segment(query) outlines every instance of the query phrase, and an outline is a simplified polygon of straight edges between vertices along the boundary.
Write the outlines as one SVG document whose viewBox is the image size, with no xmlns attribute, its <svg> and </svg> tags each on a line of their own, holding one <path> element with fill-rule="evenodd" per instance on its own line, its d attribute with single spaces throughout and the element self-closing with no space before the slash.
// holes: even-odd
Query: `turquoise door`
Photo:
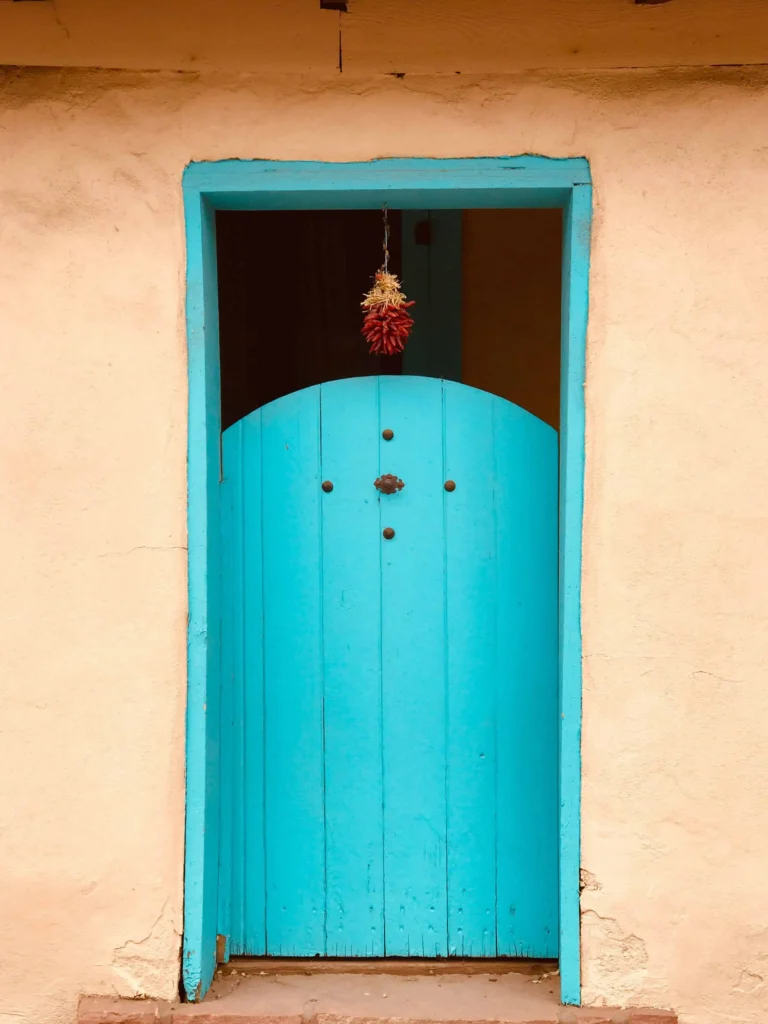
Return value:
<svg viewBox="0 0 768 1024">
<path fill-rule="evenodd" d="M 337 381 L 285 396 L 230 426 L 223 437 L 224 655 L 223 731 L 224 757 L 220 924 L 231 954 L 291 956 L 557 956 L 557 435 L 553 429 L 508 401 L 448 380 L 390 375 Z M 388 495 L 373 485 L 384 473 L 398 476 L 405 486 Z"/>
</svg>

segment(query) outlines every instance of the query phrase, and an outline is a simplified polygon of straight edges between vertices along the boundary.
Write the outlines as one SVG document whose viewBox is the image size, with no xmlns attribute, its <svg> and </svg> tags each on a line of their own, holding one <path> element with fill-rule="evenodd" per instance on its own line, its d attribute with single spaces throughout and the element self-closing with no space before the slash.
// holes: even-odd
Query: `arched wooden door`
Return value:
<svg viewBox="0 0 768 1024">
<path fill-rule="evenodd" d="M 557 956 L 557 434 L 548 426 L 502 398 L 459 384 L 430 378 L 390 376 L 340 380 L 294 393 L 257 410 L 226 430 L 223 440 L 224 757 L 220 928 L 231 954 L 294 956 Z M 395 474 L 405 485 L 389 495 L 373 485 L 384 474 Z"/>
</svg>

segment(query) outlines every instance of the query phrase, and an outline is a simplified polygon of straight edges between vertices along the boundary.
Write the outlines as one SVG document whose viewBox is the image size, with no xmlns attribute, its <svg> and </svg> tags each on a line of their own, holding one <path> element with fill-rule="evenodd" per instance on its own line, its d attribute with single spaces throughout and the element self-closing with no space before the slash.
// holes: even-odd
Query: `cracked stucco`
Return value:
<svg viewBox="0 0 768 1024">
<path fill-rule="evenodd" d="M 178 961 L 178 949 L 181 936 L 181 923 L 178 913 L 169 906 L 170 900 L 166 899 L 160 912 L 145 935 L 139 939 L 127 941 L 114 949 L 112 961 L 112 980 L 115 995 L 128 998 L 147 997 L 174 999 L 177 994 L 176 973 Z"/>
<path fill-rule="evenodd" d="M 585 996 L 592 1002 L 641 1002 L 677 1008 L 685 1024 L 761 1024 L 768 1017 L 767 767 L 768 465 L 764 457 L 768 379 L 768 207 L 765 203 L 767 95 L 764 75 L 722 70 L 716 74 L 529 76 L 333 80 L 121 73 L 8 72 L 0 90 L 0 306 L 4 339 L 2 423 L 3 713 L 0 719 L 0 992 L 12 1024 L 72 1024 L 79 993 L 167 995 L 177 984 L 182 895 L 186 583 L 185 532 L 186 367 L 183 310 L 184 254 L 180 178 L 188 160 L 233 157 L 350 160 L 386 155 L 464 156 L 530 152 L 591 159 L 596 200 L 588 358 L 586 511 L 584 535 L 583 936 Z"/>
<path fill-rule="evenodd" d="M 614 976 L 611 994 L 612 1003 L 622 1005 L 636 1004 L 638 991 L 644 988 L 647 976 L 648 954 L 645 942 L 635 934 L 625 934 L 616 919 L 601 916 L 592 909 L 582 909 L 582 936 L 584 947 L 593 951 L 593 956 L 584 964 L 583 995 L 585 1001 L 593 1005 L 608 1005 L 601 978 L 607 975 Z M 592 980 L 596 975 L 596 983 Z M 656 1001 L 651 1005 L 659 1005 Z"/>
</svg>

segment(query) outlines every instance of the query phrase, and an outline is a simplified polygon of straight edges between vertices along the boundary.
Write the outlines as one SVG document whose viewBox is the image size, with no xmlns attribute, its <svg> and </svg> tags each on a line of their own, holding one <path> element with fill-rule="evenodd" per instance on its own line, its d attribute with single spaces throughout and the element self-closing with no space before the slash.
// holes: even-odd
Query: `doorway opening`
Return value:
<svg viewBox="0 0 768 1024">
<path fill-rule="evenodd" d="M 421 375 L 458 381 L 508 399 L 557 429 L 559 424 L 562 266 L 562 209 L 389 210 L 391 266 L 414 305 L 414 329 L 402 356 L 370 356 L 361 334 L 361 299 L 382 259 L 382 215 L 380 210 L 220 211 L 216 214 L 222 430 L 262 405 L 298 390 L 332 380 L 369 375 Z"/>
<path fill-rule="evenodd" d="M 414 301 L 414 332 L 401 356 L 370 356 L 362 338 L 360 300 L 381 260 L 382 218 L 378 210 L 220 212 L 216 215 L 223 441 L 221 490 L 223 705 L 228 763 L 220 931 L 226 941 L 225 956 L 557 958 L 557 521 L 562 235 L 561 210 L 390 211 L 390 265 Z"/>
<path fill-rule="evenodd" d="M 217 960 L 227 956 L 226 916 L 238 904 L 231 898 L 244 876 L 236 877 L 231 853 L 246 822 L 236 820 L 230 795 L 234 754 L 246 752 L 233 729 L 232 672 L 220 645 L 227 589 L 221 587 L 234 546 L 221 543 L 227 476 L 221 477 L 226 438 L 249 432 L 294 395 L 318 394 L 323 383 L 292 393 L 287 379 L 283 394 L 236 421 L 222 431 L 222 371 L 226 379 L 226 312 L 219 341 L 219 270 L 217 258 L 217 214 L 304 211 L 381 211 L 383 204 L 421 222 L 418 246 L 408 247 L 412 234 L 402 222 L 402 271 L 407 292 L 421 302 L 419 324 L 428 339 L 439 339 L 440 369 L 428 344 L 417 346 L 417 327 L 408 348 L 425 363 L 401 367 L 401 373 L 336 378 L 339 394 L 374 387 L 379 411 L 433 410 L 429 447 L 442 476 L 449 444 L 440 459 L 438 430 L 460 422 L 459 437 L 466 443 L 477 408 L 468 416 L 445 413 L 455 397 L 518 410 L 517 423 L 536 422 L 554 438 L 559 452 L 559 511 L 557 753 L 557 930 L 562 1002 L 580 1003 L 580 931 L 579 908 L 581 672 L 580 595 L 584 449 L 584 384 L 591 212 L 591 179 L 587 160 L 522 156 L 456 159 L 386 159 L 350 164 L 238 160 L 190 164 L 183 179 L 187 250 L 187 327 L 189 366 L 188 516 L 189 586 L 185 887 L 183 984 L 189 999 L 201 1000 L 211 983 Z M 549 423 L 509 400 L 494 398 L 502 389 L 496 380 L 470 387 L 463 376 L 471 344 L 465 251 L 447 267 L 439 262 L 440 246 L 424 245 L 441 217 L 460 212 L 562 210 L 562 242 L 559 439 Z M 381 403 L 381 396 L 412 395 L 421 388 L 433 389 L 432 399 L 394 407 Z M 435 477 L 432 493 L 480 495 L 475 511 L 490 508 L 476 487 L 442 488 Z M 443 284 L 458 265 L 460 272 L 442 302 L 430 304 L 434 283 Z M 400 448 L 418 460 L 407 465 L 408 479 L 421 481 L 418 444 Z M 466 480 L 484 466 L 464 452 Z M 286 608 L 303 607 L 301 596 L 288 586 Z M 429 718 L 421 715 L 414 745 L 421 745 Z M 433 518 L 424 538 L 440 534 L 440 517 Z M 410 417 L 405 415 L 399 441 L 412 436 Z M 372 434 L 351 429 L 336 431 L 343 439 Z M 386 506 L 387 513 L 406 512 L 406 501 Z M 291 855 L 296 865 L 307 851 L 300 842 Z M 286 742 L 280 749 L 295 753 L 306 745 Z M 444 344 L 451 331 L 461 334 L 459 344 Z M 287 473 L 294 483 L 317 474 Z M 469 233 L 461 216 L 462 250 Z M 279 444 L 274 451 L 293 452 L 291 443 Z M 243 458 L 239 465 L 254 467 L 261 461 Z M 305 435 L 318 447 L 317 429 Z M 294 637 L 286 650 L 303 650 Z M 486 374 L 500 375 L 501 367 L 486 368 Z M 443 504 L 452 516 L 461 506 Z M 423 524 L 422 516 L 411 517 L 411 525 Z M 360 479 L 370 487 L 368 468 Z M 407 582 L 401 593 L 413 597 Z"/>
</svg>

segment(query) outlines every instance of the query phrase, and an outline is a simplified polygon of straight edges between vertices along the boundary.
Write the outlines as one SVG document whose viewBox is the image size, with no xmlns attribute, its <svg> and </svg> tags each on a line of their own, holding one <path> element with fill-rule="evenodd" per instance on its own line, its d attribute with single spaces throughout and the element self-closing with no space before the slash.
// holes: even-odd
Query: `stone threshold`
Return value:
<svg viewBox="0 0 768 1024">
<path fill-rule="evenodd" d="M 340 962 L 286 961 L 235 960 L 219 971 L 208 995 L 200 1004 L 163 1003 L 150 1000 L 132 1000 L 92 997 L 81 999 L 77 1024 L 678 1024 L 674 1012 L 641 1008 L 564 1007 L 558 1003 L 559 980 L 555 965 L 538 962 L 451 963 L 450 967 L 434 961 L 421 964 L 418 974 L 410 961 L 378 963 L 378 970 Z"/>
<path fill-rule="evenodd" d="M 516 974 L 553 976 L 557 974 L 557 960 L 510 958 L 467 958 L 453 957 L 441 959 L 434 958 L 362 957 L 354 959 L 334 958 L 292 958 L 239 956 L 218 967 L 217 977 L 235 974 L 253 975 L 292 974 L 310 975 L 333 974 L 400 975 L 439 975 Z"/>
</svg>

